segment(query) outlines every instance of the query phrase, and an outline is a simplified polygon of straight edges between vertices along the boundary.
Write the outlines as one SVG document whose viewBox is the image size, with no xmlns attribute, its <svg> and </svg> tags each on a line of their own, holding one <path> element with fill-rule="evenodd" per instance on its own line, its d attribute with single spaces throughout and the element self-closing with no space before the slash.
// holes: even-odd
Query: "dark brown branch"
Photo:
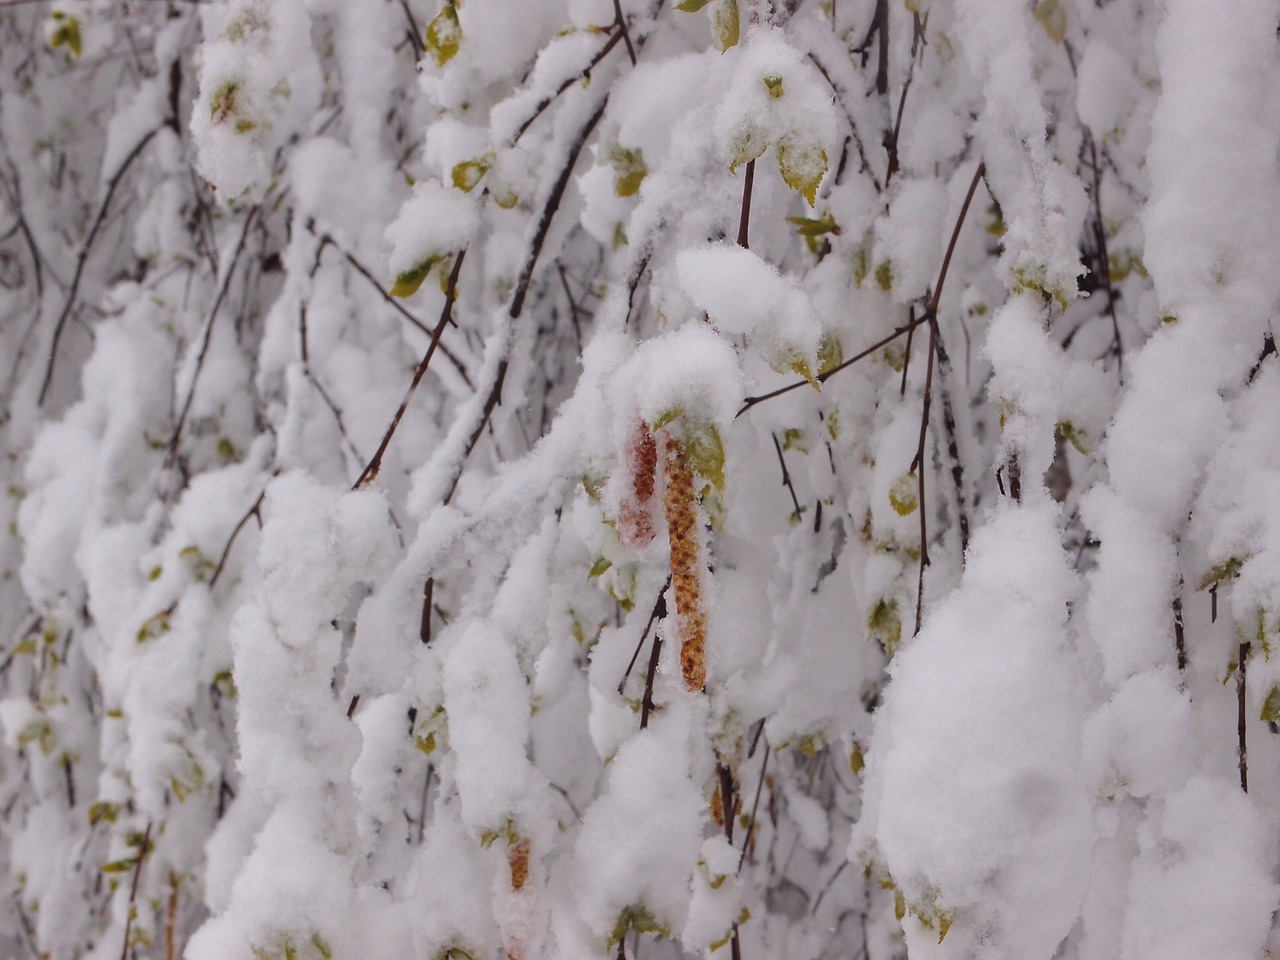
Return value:
<svg viewBox="0 0 1280 960">
<path fill-rule="evenodd" d="M 771 431 L 771 436 L 780 465 L 782 477 L 782 482 L 788 491 L 793 502 L 794 509 L 793 518 L 798 522 L 803 511 L 798 499 L 787 468 L 783 451 L 775 433 Z"/>
<path fill-rule="evenodd" d="M 656 600 L 646 625 L 626 670 L 618 685 L 618 694 L 622 695 L 627 681 L 643 646 L 655 622 L 666 617 L 667 613 L 665 595 L 671 584 L 671 579 L 669 575 Z"/>
<path fill-rule="evenodd" d="M 1245 641 L 1239 644 L 1238 653 L 1237 684 L 1237 726 L 1239 775 L 1241 788 L 1246 794 L 1248 791 L 1247 736 L 1246 694 L 1247 664 L 1251 649 L 1251 642 Z"/>
<path fill-rule="evenodd" d="M 1101 171 L 1098 161 L 1096 146 L 1091 134 L 1086 131 L 1086 138 L 1090 152 L 1092 173 L 1092 196 L 1094 207 L 1094 231 L 1099 261 L 1099 270 L 1107 299 L 1107 309 L 1113 328 L 1113 343 L 1112 348 L 1117 360 L 1117 370 L 1119 379 L 1123 384 L 1124 374 L 1124 354 L 1116 307 L 1116 295 L 1111 278 L 1111 269 L 1107 244 L 1106 230 L 1102 214 L 1100 188 Z"/>
<path fill-rule="evenodd" d="M 1172 603 L 1176 660 L 1179 672 L 1184 674 L 1187 666 L 1187 655 L 1185 641 L 1185 634 L 1182 597 L 1183 582 L 1180 575 L 1176 593 Z"/>
<path fill-rule="evenodd" d="M 608 101 L 606 97 L 580 132 L 570 149 L 564 165 L 543 209 L 529 252 L 517 283 L 508 315 L 514 320 L 521 315 L 536 264 L 555 214 L 558 210 L 581 152 L 603 115 Z"/>
<path fill-rule="evenodd" d="M 577 82 L 590 79 L 591 72 L 611 51 L 624 36 L 620 31 L 615 30 L 603 47 L 596 53 L 588 64 L 579 74 L 566 79 L 554 93 L 540 101 L 532 114 L 521 124 L 511 142 L 514 146 L 527 130 L 560 96 Z"/>
<path fill-rule="evenodd" d="M 150 846 L 150 835 L 152 826 L 149 821 L 144 832 L 136 860 L 131 884 L 121 956 L 121 960 L 127 960 L 130 946 L 130 938 L 133 920 L 136 912 L 136 903 L 141 871 Z"/>
<path fill-rule="evenodd" d="M 65 303 L 56 323 L 49 352 L 49 357 L 38 400 L 39 406 L 44 403 L 53 378 L 59 343 L 66 324 L 75 306 L 80 285 L 88 258 L 98 234 L 103 226 L 113 197 L 126 172 L 149 143 L 167 125 L 163 123 L 145 134 L 126 156 L 118 169 L 109 180 L 104 197 L 79 253 Z"/>
<path fill-rule="evenodd" d="M 432 332 L 425 324 L 406 308 L 400 300 L 392 296 L 389 292 L 357 258 L 326 234 L 322 239 L 322 243 L 326 243 L 333 246 L 379 294 L 383 300 L 396 309 L 398 313 L 421 331 L 430 336 Z M 468 387 L 474 389 L 474 385 L 461 361 L 441 342 L 438 347 L 439 351 L 454 367 Z M 458 324 L 450 317 L 450 325 L 456 328 Z"/>
<path fill-rule="evenodd" d="M 620 0 L 613 0 L 613 4 L 615 13 L 615 23 L 617 31 L 620 32 L 625 44 L 632 66 L 637 64 L 636 52 L 632 44 L 626 21 L 621 8 Z"/>
<path fill-rule="evenodd" d="M 653 689 L 662 646 L 662 636 L 660 632 L 655 632 L 646 674 L 646 679 L 641 704 L 640 730 L 646 729 L 654 707 L 653 698 Z M 659 600 L 665 617 L 666 612 L 665 589 Z"/>
<path fill-rule="evenodd" d="M 493 410 L 501 401 L 501 395 L 509 363 L 504 359 L 498 365 L 497 376 L 484 405 L 482 416 L 469 438 L 458 469 L 455 473 L 444 497 L 444 503 L 449 503 L 461 477 L 462 468 L 473 451 L 490 420 Z"/>
<path fill-rule="evenodd" d="M 382 459 L 416 389 L 425 374 L 445 329 L 452 320 L 452 311 L 457 292 L 457 285 L 462 265 L 467 252 L 465 248 L 457 254 L 447 282 L 445 302 L 440 319 L 432 333 L 430 343 L 412 378 L 411 382 L 376 451 L 352 487 L 354 491 L 375 479 L 382 465 Z"/>
<path fill-rule="evenodd" d="M 833 375 L 875 353 L 928 320 L 928 316 L 923 316 L 916 320 L 897 328 L 893 332 L 842 363 L 820 374 L 816 378 L 819 383 L 823 383 Z M 811 386 L 810 381 L 802 379 L 765 394 L 746 398 L 735 416 L 740 416 L 754 406 L 758 404 L 806 386 Z"/>
<path fill-rule="evenodd" d="M 770 751 L 766 737 L 765 744 L 765 750 L 761 765 L 761 770 L 750 816 L 739 861 L 738 868 L 740 872 L 750 849 L 754 833 L 759 805 L 766 774 Z"/>
<path fill-rule="evenodd" d="M 755 167 L 756 160 L 752 159 L 746 164 L 739 227 L 737 239 L 738 245 L 745 249 L 749 248 L 748 236 Z"/>
<path fill-rule="evenodd" d="M 428 577 L 424 583 L 423 596 L 423 605 L 420 624 L 420 639 L 423 644 L 431 644 L 431 615 L 433 603 L 434 583 L 434 577 Z"/>
<path fill-rule="evenodd" d="M 210 591 L 215 586 L 225 567 L 231 550 L 242 529 L 251 517 L 257 517 L 261 522 L 261 508 L 265 495 L 266 490 L 264 486 L 263 491 L 259 494 L 250 508 L 241 518 L 233 529 L 225 546 L 218 563 L 209 581 Z"/>
</svg>

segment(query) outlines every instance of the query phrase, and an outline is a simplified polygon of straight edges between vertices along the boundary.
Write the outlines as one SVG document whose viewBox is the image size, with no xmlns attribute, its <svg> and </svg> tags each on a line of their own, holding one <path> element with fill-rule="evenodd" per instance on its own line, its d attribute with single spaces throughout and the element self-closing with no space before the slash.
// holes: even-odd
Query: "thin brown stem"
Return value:
<svg viewBox="0 0 1280 960">
<path fill-rule="evenodd" d="M 1238 652 L 1237 683 L 1237 724 L 1239 779 L 1242 791 L 1248 793 L 1247 732 L 1246 696 L 1247 688 L 1247 666 L 1252 644 L 1245 640 L 1239 644 Z"/>
<path fill-rule="evenodd" d="M 197 385 L 211 342 L 214 325 L 219 311 L 228 292 L 239 261 L 246 245 L 249 234 L 259 210 L 259 206 L 253 206 L 249 211 L 245 218 L 241 234 L 205 325 L 203 337 L 185 399 L 172 436 L 168 444 L 168 458 L 171 463 L 176 458 L 180 439 L 193 401 Z"/>
<path fill-rule="evenodd" d="M 452 320 L 452 311 L 457 292 L 457 284 L 466 253 L 465 248 L 456 255 L 447 283 L 445 302 L 440 319 L 432 333 L 431 341 L 415 372 L 410 384 L 375 453 L 351 488 L 358 489 L 376 478 L 382 464 L 382 459 L 417 387 L 425 374 L 445 329 Z"/>
<path fill-rule="evenodd" d="M 241 531 L 251 517 L 261 518 L 261 507 L 266 494 L 265 486 L 250 508 L 241 518 L 233 529 L 227 542 L 217 565 L 209 581 L 210 591 L 214 587 L 224 570 L 232 548 Z"/>
<path fill-rule="evenodd" d="M 149 143 L 167 124 L 162 123 L 145 134 L 125 157 L 119 168 L 108 181 L 107 188 L 94 220 L 78 255 L 69 290 L 62 310 L 55 325 L 45 373 L 38 399 L 39 406 L 44 403 L 51 385 L 58 353 L 58 347 L 65 326 L 76 304 L 78 292 L 86 264 L 94 243 L 106 220 L 111 201 L 126 172 Z"/>
<path fill-rule="evenodd" d="M 746 165 L 744 180 L 740 219 L 737 241 L 738 245 L 745 249 L 749 248 L 748 236 L 755 167 L 756 160 L 752 159 Z"/>
<path fill-rule="evenodd" d="M 129 951 L 132 925 L 136 909 L 136 903 L 142 867 L 149 850 L 152 825 L 148 822 L 143 835 L 134 868 L 129 897 L 127 915 L 121 954 L 121 960 L 127 960 Z"/>
</svg>

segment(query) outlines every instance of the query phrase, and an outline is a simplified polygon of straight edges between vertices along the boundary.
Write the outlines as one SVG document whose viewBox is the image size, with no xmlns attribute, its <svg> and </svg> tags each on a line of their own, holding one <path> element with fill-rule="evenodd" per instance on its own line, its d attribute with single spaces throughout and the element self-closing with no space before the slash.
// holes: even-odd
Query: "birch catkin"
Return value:
<svg viewBox="0 0 1280 960">
<path fill-rule="evenodd" d="M 672 577 L 681 645 L 681 665 L 686 688 L 691 691 L 702 691 L 706 680 L 705 648 L 706 630 L 706 617 L 703 605 L 698 519 L 693 473 L 682 443 L 669 434 L 665 439 L 665 473 L 666 479 L 664 501 L 669 535 Z"/>
<path fill-rule="evenodd" d="M 630 549 L 641 550 L 654 539 L 655 534 L 650 504 L 655 489 L 657 458 L 656 442 L 647 424 L 641 421 L 630 441 L 628 451 L 628 467 L 631 472 L 631 489 L 622 501 L 619 513 L 619 537 L 622 543 Z"/>
</svg>

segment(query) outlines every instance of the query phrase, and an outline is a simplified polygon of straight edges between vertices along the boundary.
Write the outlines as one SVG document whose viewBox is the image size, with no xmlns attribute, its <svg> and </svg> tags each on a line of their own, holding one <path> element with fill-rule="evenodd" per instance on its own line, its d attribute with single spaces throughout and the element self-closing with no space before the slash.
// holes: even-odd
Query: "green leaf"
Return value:
<svg viewBox="0 0 1280 960">
<path fill-rule="evenodd" d="M 491 153 L 455 165 L 450 173 L 453 185 L 464 192 L 469 192 L 475 188 L 491 167 L 494 158 Z"/>
<path fill-rule="evenodd" d="M 648 171 L 640 149 L 632 149 L 615 146 L 610 150 L 607 159 L 615 171 L 614 186 L 616 196 L 625 197 L 634 196 L 638 191 Z"/>
<path fill-rule="evenodd" d="M 674 407 L 660 412 L 656 419 L 649 426 L 651 431 L 655 432 L 661 429 L 678 418 L 683 415 L 683 409 L 679 407 Z"/>
<path fill-rule="evenodd" d="M 785 183 L 803 195 L 811 207 L 815 206 L 818 189 L 828 169 L 828 157 L 826 151 L 816 144 L 799 143 L 792 137 L 786 137 L 777 144 L 777 157 L 780 171 Z"/>
<path fill-rule="evenodd" d="M 119 809 L 116 804 L 105 801 L 96 801 L 90 807 L 88 813 L 88 821 L 91 826 L 104 821 L 110 823 L 115 822 L 118 816 Z"/>
<path fill-rule="evenodd" d="M 830 333 L 824 333 L 819 344 L 818 355 L 818 361 L 819 377 L 834 370 L 842 364 L 844 359 L 842 346 L 838 338 Z"/>
<path fill-rule="evenodd" d="M 695 472 L 713 485 L 716 490 L 723 491 L 726 482 L 725 465 L 725 453 L 721 437 L 715 425 L 708 422 L 689 430 L 685 438 L 685 452 L 691 466 Z"/>
<path fill-rule="evenodd" d="M 51 49 L 57 49 L 65 46 L 72 55 L 74 59 L 78 59 L 82 53 L 82 40 L 79 20 L 75 16 L 67 14 L 62 11 L 56 11 L 51 15 L 56 24 L 49 37 L 49 45 Z"/>
<path fill-rule="evenodd" d="M 637 904 L 626 907 L 620 912 L 613 931 L 608 942 L 610 948 L 622 941 L 628 931 L 634 931 L 638 933 L 655 933 L 665 937 L 670 937 L 670 931 L 646 907 Z"/>
<path fill-rule="evenodd" d="M 902 516 L 908 516 L 918 508 L 918 480 L 915 472 L 903 474 L 894 482 L 889 491 L 888 498 L 895 512 Z"/>
<path fill-rule="evenodd" d="M 796 227 L 796 233 L 800 236 L 808 238 L 814 238 L 830 234 L 839 234 L 840 230 L 831 213 L 827 212 L 818 218 L 788 217 L 787 220 Z"/>
<path fill-rule="evenodd" d="M 878 286 L 883 290 L 887 292 L 892 288 L 894 274 L 891 260 L 885 260 L 876 267 L 874 275 Z"/>
<path fill-rule="evenodd" d="M 713 19 L 713 26 L 721 51 L 726 51 L 738 43 L 740 36 L 740 20 L 739 9 L 737 0 L 722 0 L 716 10 Z"/>
<path fill-rule="evenodd" d="M 1265 722 L 1280 722 L 1280 686 L 1273 685 L 1270 689 L 1266 697 L 1262 706 L 1260 719 Z"/>
<path fill-rule="evenodd" d="M 887 654 L 891 657 L 901 639 L 902 623 L 897 599 L 881 599 L 877 602 L 868 618 L 868 627 L 873 637 L 883 645 Z"/>
<path fill-rule="evenodd" d="M 1059 421 L 1057 425 L 1063 437 L 1081 454 L 1087 456 L 1091 453 L 1087 440 L 1087 432 L 1070 421 Z"/>
<path fill-rule="evenodd" d="M 1046 32 L 1055 44 L 1062 44 L 1065 40 L 1067 29 L 1066 12 L 1060 0 L 1040 0 L 1035 9 L 1034 15 L 1036 20 L 1043 26 Z"/>
<path fill-rule="evenodd" d="M 756 159 L 768 149 L 769 142 L 763 130 L 755 126 L 749 126 L 746 130 L 738 134 L 733 140 L 730 146 L 729 157 L 730 171 L 735 172 L 737 167 Z"/>
<path fill-rule="evenodd" d="M 441 10 L 432 20 L 427 27 L 425 45 L 426 50 L 435 60 L 441 68 L 457 54 L 462 36 L 458 14 L 453 0 L 447 0 Z"/>
<path fill-rule="evenodd" d="M 1217 586 L 1227 580 L 1235 579 L 1238 575 L 1243 564 L 1242 558 L 1233 556 L 1221 563 L 1214 565 L 1203 577 L 1197 589 L 1202 590 Z"/>
<path fill-rule="evenodd" d="M 134 869 L 137 864 L 137 858 L 127 858 L 108 862 L 102 865 L 101 872 L 110 874 L 117 873 L 125 873 Z"/>
<path fill-rule="evenodd" d="M 391 295 L 400 298 L 406 298 L 412 296 L 420 287 L 435 266 L 443 260 L 444 256 L 440 254 L 433 254 L 412 268 L 397 275 L 390 291 Z"/>
<path fill-rule="evenodd" d="M 784 94 L 784 87 L 782 77 L 775 75 L 764 76 L 763 81 L 769 93 L 770 97 L 776 99 L 781 98 Z"/>
<path fill-rule="evenodd" d="M 606 557 L 600 557 L 595 561 L 588 574 L 588 579 L 594 579 L 600 577 L 612 566 L 612 562 Z"/>
<path fill-rule="evenodd" d="M 682 12 L 693 13 L 697 12 L 708 4 L 711 0 L 681 0 L 683 1 L 675 5 L 675 9 Z"/>
</svg>

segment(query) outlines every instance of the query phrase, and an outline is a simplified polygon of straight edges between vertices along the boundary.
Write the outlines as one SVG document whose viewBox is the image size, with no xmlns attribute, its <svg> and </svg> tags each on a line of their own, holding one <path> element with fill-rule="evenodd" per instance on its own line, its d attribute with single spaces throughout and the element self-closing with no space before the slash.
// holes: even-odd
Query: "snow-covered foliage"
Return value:
<svg viewBox="0 0 1280 960">
<path fill-rule="evenodd" d="M 1250 960 L 1280 952 L 1280 444 L 1275 319 L 1280 293 L 1280 3 L 1268 0 L 24 0 L 0 4 L 0 657 L 0 956 L 214 960 L 464 960 L 680 956 L 974 960 Z"/>
</svg>

